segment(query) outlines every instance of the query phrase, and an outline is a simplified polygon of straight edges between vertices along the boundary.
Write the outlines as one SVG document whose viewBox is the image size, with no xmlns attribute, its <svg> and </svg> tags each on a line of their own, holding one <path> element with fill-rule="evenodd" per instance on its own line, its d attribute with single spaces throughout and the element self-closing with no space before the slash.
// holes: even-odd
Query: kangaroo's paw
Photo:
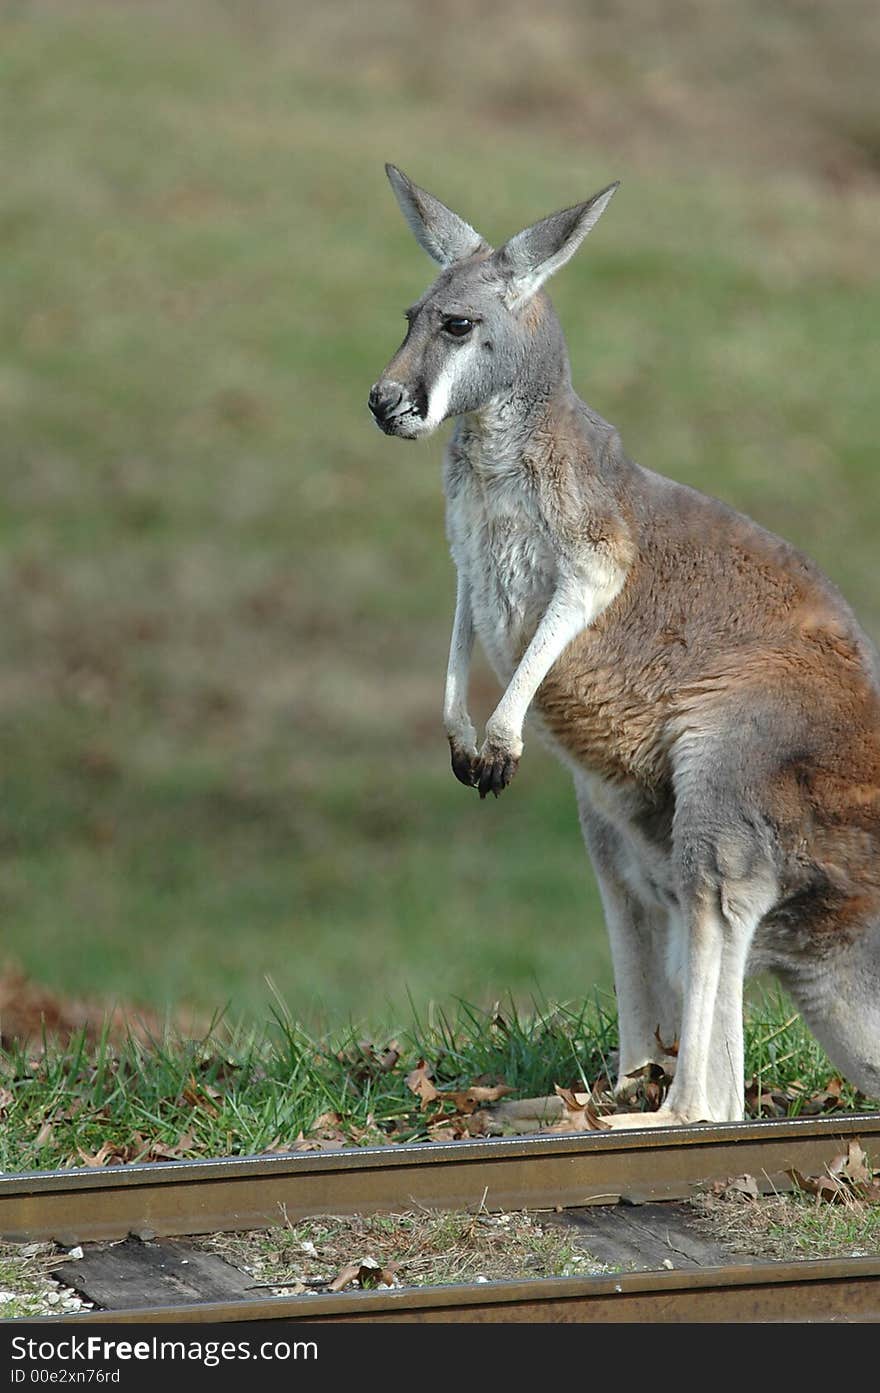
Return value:
<svg viewBox="0 0 880 1393">
<path fill-rule="evenodd" d="M 487 738 L 475 762 L 475 776 L 473 782 L 478 789 L 482 800 L 490 791 L 496 797 L 511 783 L 519 764 L 519 753 L 501 743 Z"/>
<path fill-rule="evenodd" d="M 476 787 L 478 779 L 478 768 L 479 758 L 476 748 L 461 744 L 450 737 L 451 766 L 456 777 L 460 782 L 469 787 Z"/>
</svg>

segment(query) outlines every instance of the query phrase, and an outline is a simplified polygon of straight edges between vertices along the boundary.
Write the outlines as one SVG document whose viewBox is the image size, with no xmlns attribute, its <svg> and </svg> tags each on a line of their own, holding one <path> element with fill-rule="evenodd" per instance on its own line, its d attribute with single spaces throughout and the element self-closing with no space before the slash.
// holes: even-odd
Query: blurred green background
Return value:
<svg viewBox="0 0 880 1393">
<path fill-rule="evenodd" d="M 880 633 L 877 320 L 880 138 L 876 1 L 738 0 L 513 3 L 220 0 L 20 3 L 0 11 L 0 465 L 3 469 L 0 874 L 4 952 L 56 990 L 265 1016 L 275 990 L 307 1022 L 389 1018 L 414 1001 L 575 998 L 610 980 L 604 930 L 565 772 L 532 740 L 513 790 L 483 804 L 453 781 L 439 715 L 454 592 L 440 488 L 441 437 L 417 446 L 380 437 L 364 407 L 369 386 L 402 338 L 402 312 L 434 275 L 399 214 L 381 168 L 391 158 L 496 240 L 619 177 L 624 185 L 600 228 L 552 287 L 570 342 L 576 384 L 640 462 L 727 499 L 811 552 L 844 589 L 873 635 Z M 483 720 L 496 700 L 495 683 L 480 665 L 471 708 Z"/>
</svg>

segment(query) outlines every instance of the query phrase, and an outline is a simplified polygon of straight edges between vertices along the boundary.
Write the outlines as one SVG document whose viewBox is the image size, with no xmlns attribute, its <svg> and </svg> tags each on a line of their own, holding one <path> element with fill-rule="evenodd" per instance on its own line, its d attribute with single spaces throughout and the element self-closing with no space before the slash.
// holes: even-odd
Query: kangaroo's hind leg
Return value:
<svg viewBox="0 0 880 1393">
<path fill-rule="evenodd" d="M 635 1078 L 647 1064 L 657 1063 L 670 1075 L 674 1070 L 674 1059 L 662 1048 L 679 1037 L 682 1002 L 678 983 L 668 968 L 675 955 L 671 950 L 670 937 L 677 932 L 667 907 L 646 896 L 638 896 L 623 871 L 633 854 L 618 830 L 592 806 L 587 790 L 577 787 L 582 830 L 600 890 L 612 955 L 619 1026 L 619 1063 L 615 1094 L 622 1098 L 634 1092 L 637 1085 Z"/>
<path fill-rule="evenodd" d="M 662 1109 L 653 1114 L 622 1114 L 606 1119 L 613 1128 L 683 1122 L 738 1120 L 744 1111 L 743 985 L 751 944 L 762 920 L 778 899 L 777 855 L 772 828 L 761 816 L 740 768 L 725 766 L 724 753 L 707 742 L 690 759 L 676 785 L 676 809 L 673 830 L 673 855 L 683 938 L 683 980 L 680 1044 L 675 1077 Z"/>
<path fill-rule="evenodd" d="M 631 1127 L 703 1121 L 733 1121 L 743 1117 L 744 1104 L 743 985 L 749 949 L 762 912 L 756 905 L 744 913 L 722 908 L 719 895 L 707 894 L 687 899 L 681 908 L 687 937 L 681 1035 L 675 1076 L 663 1107 L 653 1114 L 620 1114 L 605 1119 L 611 1127 Z"/>
</svg>

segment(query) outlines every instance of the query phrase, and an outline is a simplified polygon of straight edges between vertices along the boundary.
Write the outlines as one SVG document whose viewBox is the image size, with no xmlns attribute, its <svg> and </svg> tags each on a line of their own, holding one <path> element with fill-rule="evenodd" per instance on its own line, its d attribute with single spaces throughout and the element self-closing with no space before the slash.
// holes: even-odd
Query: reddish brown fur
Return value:
<svg viewBox="0 0 880 1393">
<path fill-rule="evenodd" d="M 624 480 L 611 516 L 580 515 L 580 528 L 608 546 L 629 569 L 623 591 L 590 628 L 573 641 L 542 683 L 535 706 L 555 740 L 581 764 L 613 781 L 634 782 L 659 801 L 671 793 L 670 749 L 682 730 L 723 731 L 754 706 L 764 713 L 783 752 L 788 731 L 798 731 L 797 751 L 783 756 L 763 781 L 762 802 L 794 867 L 799 858 L 823 870 L 834 893 L 834 912 L 815 916 L 825 931 L 852 932 L 855 923 L 880 914 L 880 699 L 870 671 L 871 655 L 845 603 L 809 560 L 725 505 L 630 466 L 638 477 Z M 575 499 L 582 489 L 561 486 L 558 437 L 548 473 L 553 491 Z"/>
</svg>

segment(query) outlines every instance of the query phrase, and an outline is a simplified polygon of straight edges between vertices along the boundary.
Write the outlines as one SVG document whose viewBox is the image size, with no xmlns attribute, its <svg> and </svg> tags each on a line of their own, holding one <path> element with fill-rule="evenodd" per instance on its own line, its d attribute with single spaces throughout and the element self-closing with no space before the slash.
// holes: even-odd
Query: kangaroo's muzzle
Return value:
<svg viewBox="0 0 880 1393">
<path fill-rule="evenodd" d="M 368 399 L 368 406 L 376 424 L 386 435 L 408 435 L 414 424 L 421 423 L 424 416 L 423 404 L 419 399 L 422 394 L 417 393 L 415 401 L 407 388 L 392 380 L 379 380 L 371 389 Z"/>
</svg>

